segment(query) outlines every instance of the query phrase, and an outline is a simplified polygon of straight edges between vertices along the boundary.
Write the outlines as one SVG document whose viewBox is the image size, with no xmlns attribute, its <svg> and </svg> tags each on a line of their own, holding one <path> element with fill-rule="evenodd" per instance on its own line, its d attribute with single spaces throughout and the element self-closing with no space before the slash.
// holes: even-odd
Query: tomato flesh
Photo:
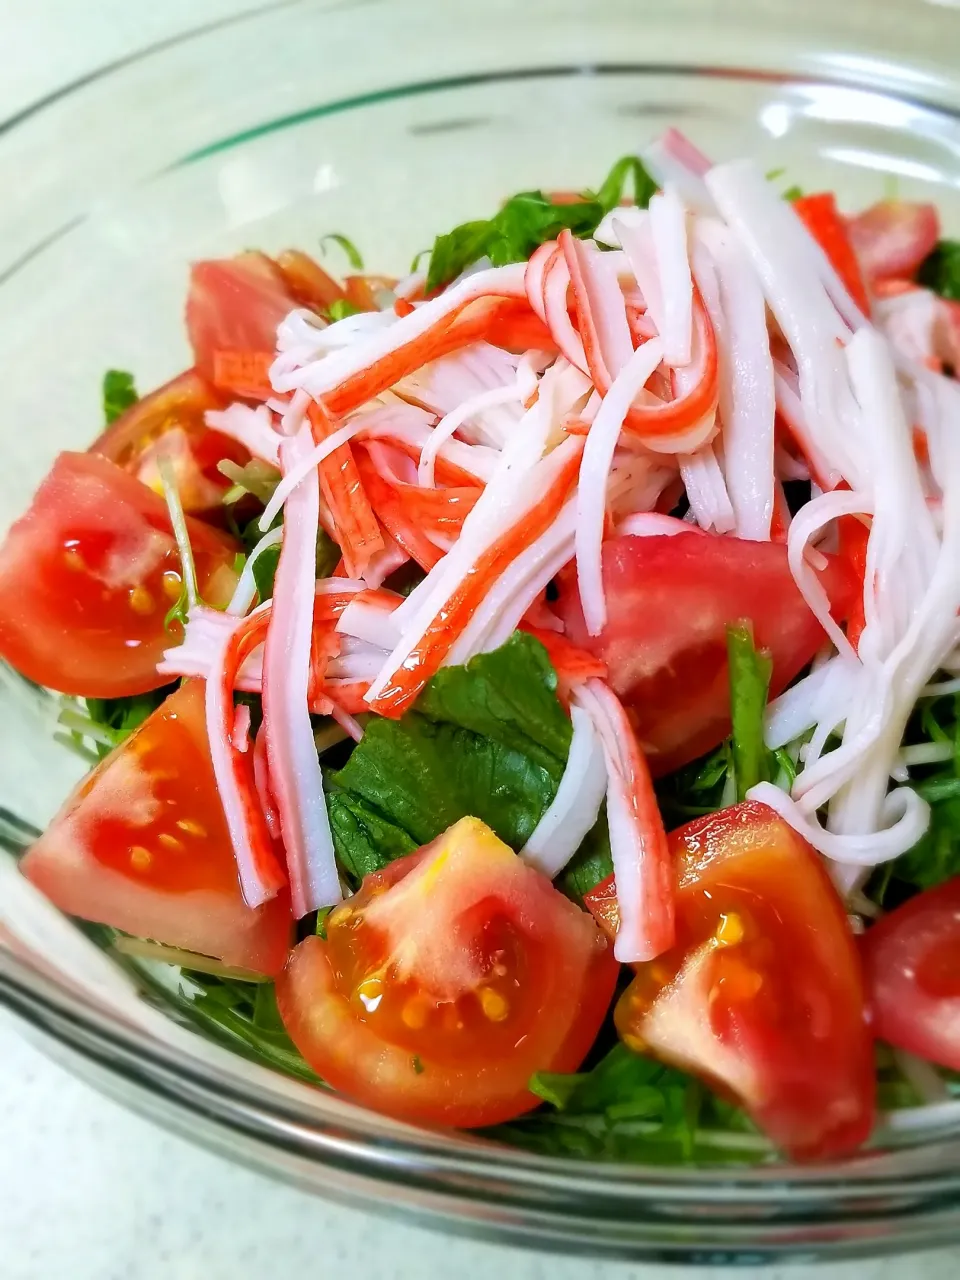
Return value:
<svg viewBox="0 0 960 1280">
<path fill-rule="evenodd" d="M 213 381 L 216 352 L 273 352 L 276 347 L 276 331 L 279 324 L 299 304 L 282 272 L 270 258 L 260 252 L 248 252 L 231 259 L 217 259 L 198 262 L 192 266 L 186 312 L 186 325 L 197 368 L 204 377 Z"/>
<path fill-rule="evenodd" d="M 603 1021 L 615 987 L 618 965 L 594 922 L 530 868 L 477 819 L 465 818 L 429 845 L 365 879 L 359 893 L 327 917 L 326 940 L 313 936 L 297 946 L 276 988 L 281 1015 L 301 1053 L 330 1085 L 357 1101 L 391 1115 L 421 1123 L 467 1127 L 499 1123 L 539 1104 L 526 1087 L 534 1071 L 574 1071 L 589 1049 Z"/>
<path fill-rule="evenodd" d="M 169 697 L 131 736 L 85 778 L 20 864 L 25 875 L 65 913 L 109 925 L 134 935 L 221 959 L 225 963 L 273 975 L 283 967 L 290 941 L 293 921 L 286 892 L 254 911 L 242 899 L 233 852 L 218 794 L 206 737 L 203 684 L 193 680 Z"/>
<path fill-rule="evenodd" d="M 112 698 L 148 691 L 166 683 L 156 672 L 156 663 L 176 639 L 164 627 L 165 616 L 180 592 L 180 564 L 166 505 L 153 491 L 98 454 L 62 453 L 39 488 L 27 513 L 12 526 L 0 551 L 0 655 L 23 674 L 38 683 L 72 695 Z M 200 591 L 212 603 L 218 603 L 235 579 L 231 569 L 237 547 L 232 539 L 187 517 Z"/>
<path fill-rule="evenodd" d="M 712 1087 L 737 1099 L 780 1147 L 795 1159 L 816 1159 L 852 1150 L 865 1140 L 873 1126 L 875 1090 L 872 1045 L 857 949 L 843 907 L 816 853 L 777 815 L 765 805 L 746 802 L 686 825 L 669 836 L 677 876 L 677 946 L 654 961 L 636 966 L 636 977 L 617 1005 L 614 1019 L 624 1043 L 703 1077 Z M 605 881 L 587 902 L 608 929 L 616 929 L 615 888 Z"/>
<path fill-rule="evenodd" d="M 229 402 L 192 368 L 181 374 L 129 408 L 91 445 L 90 452 L 102 455 L 142 481 L 158 493 L 162 492 L 156 458 L 161 447 L 171 458 L 182 505 L 187 512 L 207 511 L 218 506 L 229 482 L 216 468 L 223 458 L 243 463 L 249 455 L 237 443 L 205 426 L 206 411 L 223 409 Z"/>
<path fill-rule="evenodd" d="M 960 1070 L 960 876 L 915 896 L 871 926 L 860 940 L 877 1033 L 879 1039 L 954 1070 Z"/>
<path fill-rule="evenodd" d="M 691 534 L 616 537 L 603 544 L 603 577 L 609 619 L 598 637 L 587 634 L 574 575 L 563 581 L 558 608 L 572 642 L 596 655 L 607 667 L 609 683 L 625 705 L 654 775 L 660 777 L 719 745 L 730 731 L 726 627 L 744 619 L 752 620 L 756 645 L 772 653 L 771 694 L 779 693 L 813 657 L 825 636 L 794 583 L 784 545 Z M 846 567 L 832 560 L 821 579 L 837 613 L 846 609 L 854 584 Z"/>
</svg>

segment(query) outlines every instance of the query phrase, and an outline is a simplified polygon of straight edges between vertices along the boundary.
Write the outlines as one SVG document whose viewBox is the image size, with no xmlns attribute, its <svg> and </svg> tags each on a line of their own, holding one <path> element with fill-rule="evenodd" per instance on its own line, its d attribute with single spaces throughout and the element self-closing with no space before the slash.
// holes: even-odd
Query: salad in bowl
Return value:
<svg viewBox="0 0 960 1280">
<path fill-rule="evenodd" d="M 640 156 L 620 159 L 596 191 L 518 193 L 493 214 L 442 234 L 402 280 L 368 274 L 345 236 L 326 237 L 352 268 L 341 280 L 300 249 L 193 263 L 184 313 L 194 366 L 143 397 L 129 372 L 104 377 L 105 428 L 86 451 L 61 453 L 0 553 L 0 655 L 26 678 L 62 696 L 61 738 L 93 767 L 19 864 L 27 883 L 129 960 L 167 968 L 180 1007 L 239 1052 L 419 1126 L 469 1128 L 538 1152 L 649 1162 L 817 1161 L 846 1155 L 894 1130 L 919 1130 L 960 1115 L 960 489 L 960 245 L 942 238 L 935 206 L 890 199 L 854 213 L 746 160 L 716 164 L 671 129 Z"/>
</svg>

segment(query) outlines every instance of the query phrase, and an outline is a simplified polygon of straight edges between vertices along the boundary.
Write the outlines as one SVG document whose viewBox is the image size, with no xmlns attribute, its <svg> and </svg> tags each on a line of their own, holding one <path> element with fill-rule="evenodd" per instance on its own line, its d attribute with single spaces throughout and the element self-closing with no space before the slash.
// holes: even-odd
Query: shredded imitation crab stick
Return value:
<svg viewBox="0 0 960 1280">
<path fill-rule="evenodd" d="M 600 662 L 572 646 L 542 601 L 545 585 L 575 559 L 584 618 L 593 633 L 604 626 L 601 546 L 614 530 L 640 536 L 658 532 L 683 491 L 690 503 L 687 519 L 707 537 L 786 540 L 791 571 L 838 653 L 830 697 L 798 699 L 801 730 L 815 730 L 784 812 L 830 858 L 851 864 L 907 847 L 924 822 L 918 806 L 894 819 L 910 798 L 886 790 L 910 687 L 919 688 L 956 641 L 957 486 L 950 431 L 959 408 L 938 379 L 869 324 L 863 274 L 831 195 L 786 203 L 752 165 L 715 166 L 673 131 L 656 153 L 663 188 L 646 209 L 614 208 L 590 239 L 563 232 L 523 263 L 474 271 L 427 300 L 422 273 L 399 286 L 394 306 L 329 325 L 296 310 L 280 324 L 277 353 L 221 352 L 214 364 L 215 380 L 261 402 L 210 415 L 209 422 L 285 472 L 269 515 L 287 503 L 274 601 L 238 624 L 197 610 L 181 654 L 163 667 L 209 677 L 208 713 L 245 892 L 253 902 L 277 891 L 272 836 L 281 836 L 297 913 L 340 897 L 308 713 L 334 714 L 355 738 L 361 711 L 400 716 L 436 670 L 501 643 L 525 617 L 548 648 L 578 726 L 578 760 L 590 763 L 588 795 L 572 772 L 549 820 L 572 829 L 599 806 L 600 748 L 623 921 L 616 954 L 627 961 L 650 958 L 673 943 L 672 894 L 662 828 L 642 753 Z M 841 631 L 810 568 L 836 525 L 842 553 L 863 583 L 861 608 Z M 314 552 L 319 519 L 343 548 L 343 588 L 315 583 Z M 263 688 L 265 721 L 254 750 L 227 694 L 232 687 Z M 366 591 L 408 558 L 429 572 L 408 599 Z M 810 476 L 823 492 L 790 520 L 782 481 Z M 314 298 L 330 282 L 287 279 L 295 299 Z M 376 281 L 346 291 L 367 306 L 385 304 Z M 252 571 L 238 592 L 238 614 L 254 603 Z M 882 373 L 889 394 L 876 403 L 866 394 Z M 842 750 L 830 746 L 832 732 L 845 724 Z M 337 449 L 319 457 L 317 440 Z"/>
<path fill-rule="evenodd" d="M 647 763 L 621 703 L 602 680 L 589 679 L 573 694 L 574 704 L 587 713 L 601 739 L 608 772 L 607 807 L 610 842 L 621 919 L 615 945 L 615 956 L 623 963 L 634 963 L 653 959 L 672 946 L 675 938 L 673 869 L 664 828 Z"/>
<path fill-rule="evenodd" d="M 385 547 L 379 525 L 368 500 L 351 445 L 346 442 L 320 463 L 319 470 L 321 491 L 337 530 L 348 577 L 360 577 L 374 555 Z M 320 406 L 312 403 L 307 411 L 315 443 L 320 444 L 336 428 Z"/>
<path fill-rule="evenodd" d="M 319 518 L 319 489 L 316 476 L 307 476 L 293 492 L 286 505 L 283 542 L 274 587 L 273 605 L 266 639 L 263 666 L 263 709 L 270 777 L 286 853 L 294 914 L 299 916 L 341 900 L 341 893 L 323 790 L 323 780 L 310 722 L 309 701 L 316 573 L 315 560 Z M 305 425 L 281 443 L 281 464 L 292 467 L 312 446 L 311 430 Z"/>
<path fill-rule="evenodd" d="M 228 629 L 219 653 L 213 659 L 205 693 L 207 726 L 212 759 L 219 792 L 237 861 L 242 892 L 249 906 L 256 907 L 271 899 L 287 882 L 277 857 L 277 845 L 266 820 L 257 792 L 253 754 L 245 731 L 239 734 L 233 694 L 240 668 L 248 654 L 265 639 L 269 622 L 269 610 L 262 607 Z"/>
<path fill-rule="evenodd" d="M 515 558 L 548 528 L 563 506 L 579 467 L 580 451 L 578 447 L 571 453 L 543 496 L 509 529 L 479 556 L 472 568 L 431 622 L 418 644 L 390 677 L 382 691 L 369 702 L 370 709 L 382 715 L 397 717 L 413 702 L 429 678 L 438 670 L 457 637 L 467 625 L 474 611 L 492 584 Z"/>
</svg>

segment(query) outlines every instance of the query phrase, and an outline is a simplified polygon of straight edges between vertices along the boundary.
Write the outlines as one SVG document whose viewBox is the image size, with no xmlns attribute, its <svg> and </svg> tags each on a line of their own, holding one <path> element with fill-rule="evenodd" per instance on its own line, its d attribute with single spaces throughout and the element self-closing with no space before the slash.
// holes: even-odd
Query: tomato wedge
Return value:
<svg viewBox="0 0 960 1280">
<path fill-rule="evenodd" d="M 242 464 L 249 456 L 236 442 L 205 426 L 205 412 L 224 408 L 229 401 L 193 369 L 189 369 L 139 401 L 119 417 L 90 447 L 90 452 L 104 456 L 160 493 L 162 489 L 157 464 L 161 440 L 164 452 L 171 458 L 182 505 L 187 512 L 202 512 L 218 507 L 229 482 L 216 468 L 221 459 L 230 459 Z"/>
<path fill-rule="evenodd" d="M 306 1059 L 330 1085 L 359 1102 L 396 1117 L 427 1124 L 469 1127 L 503 1122 L 538 1105 L 526 1086 L 534 1071 L 575 1071 L 593 1042 L 612 998 L 618 970 L 610 947 L 589 916 L 561 895 L 544 876 L 527 866 L 478 819 L 464 818 L 431 844 L 366 878 L 358 894 L 327 917 L 327 938 L 310 937 L 297 947 L 277 985 L 278 1004 L 287 1030 Z"/>
<path fill-rule="evenodd" d="M 848 221 L 849 236 L 867 279 L 912 278 L 925 258 L 933 251 L 939 239 L 939 214 L 934 204 L 890 200 L 879 202 Z"/>
<path fill-rule="evenodd" d="M 784 1152 L 797 1159 L 818 1159 L 855 1149 L 871 1132 L 875 1105 L 873 1054 L 857 948 L 842 905 L 817 854 L 768 806 L 746 802 L 687 824 L 668 837 L 676 869 L 677 946 L 652 962 L 636 966 L 636 976 L 614 1011 L 618 1030 L 625 1044 L 703 1077 L 714 1088 L 738 1100 Z M 615 886 L 608 881 L 588 895 L 588 904 L 608 931 L 616 928 Z"/>
<path fill-rule="evenodd" d="M 65 913 L 111 926 L 131 934 L 217 958 L 225 963 L 272 975 L 282 968 L 290 944 L 293 924 L 287 891 L 257 910 L 247 907 L 241 895 L 235 862 L 206 741 L 203 682 L 192 681 L 172 695 L 78 787 L 20 864 L 25 876 Z"/>
<path fill-rule="evenodd" d="M 772 695 L 781 691 L 813 657 L 825 635 L 791 578 L 785 545 L 693 534 L 611 538 L 603 547 L 603 576 L 609 621 L 598 637 L 587 635 L 574 576 L 566 576 L 557 607 L 573 643 L 597 655 L 607 666 L 609 683 L 627 707 L 654 776 L 662 776 L 718 745 L 730 731 L 726 630 L 729 623 L 751 619 L 757 646 L 769 650 L 773 658 Z M 821 578 L 838 617 L 846 611 L 855 586 L 846 566 L 832 560 Z"/>
<path fill-rule="evenodd" d="M 880 1039 L 954 1070 L 960 1070 L 960 876 L 915 896 L 871 926 L 860 941 L 874 1015 L 875 1031 Z"/>
<path fill-rule="evenodd" d="M 287 314 L 301 304 L 290 288 L 282 272 L 270 258 L 260 252 L 247 252 L 233 258 L 201 261 L 192 266 L 186 311 L 186 325 L 197 368 L 204 377 L 212 381 L 215 373 L 215 357 L 218 352 L 274 352 L 276 345 L 276 329 Z"/>
<path fill-rule="evenodd" d="M 180 563 L 165 503 L 152 490 L 98 454 L 61 453 L 38 490 L 29 510 L 10 530 L 0 550 L 0 656 L 30 679 L 67 694 L 111 698 L 148 691 L 167 682 L 155 670 L 163 651 L 175 641 L 163 625 L 167 612 L 180 593 Z M 231 538 L 188 516 L 188 526 L 201 594 L 211 603 L 222 603 L 236 581 L 231 567 L 237 547 Z"/>
</svg>

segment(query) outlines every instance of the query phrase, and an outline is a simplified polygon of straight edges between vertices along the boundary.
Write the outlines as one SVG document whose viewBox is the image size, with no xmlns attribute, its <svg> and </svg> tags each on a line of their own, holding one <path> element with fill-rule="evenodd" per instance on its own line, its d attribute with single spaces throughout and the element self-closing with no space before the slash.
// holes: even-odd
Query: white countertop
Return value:
<svg viewBox="0 0 960 1280">
<path fill-rule="evenodd" d="M 0 1275 L 5 1280 L 258 1280 L 264 1276 L 337 1275 L 356 1280 L 427 1280 L 454 1275 L 463 1280 L 496 1275 L 505 1280 L 627 1280 L 632 1277 L 705 1280 L 717 1271 L 644 1268 L 552 1257 L 442 1236 L 327 1204 L 222 1160 L 163 1132 L 92 1091 L 23 1041 L 16 1025 L 0 1020 Z M 64 83 L 137 48 L 236 11 L 263 7 L 257 0 L 94 0 L 80 7 L 75 0 L 0 0 L 0 121 Z M 769 1280 L 816 1276 L 816 1280 L 896 1280 L 908 1271 L 913 1280 L 953 1280 L 960 1272 L 960 1249 L 904 1259 L 763 1272 Z M 723 1275 L 748 1278 L 761 1273 L 736 1270 Z"/>
</svg>

